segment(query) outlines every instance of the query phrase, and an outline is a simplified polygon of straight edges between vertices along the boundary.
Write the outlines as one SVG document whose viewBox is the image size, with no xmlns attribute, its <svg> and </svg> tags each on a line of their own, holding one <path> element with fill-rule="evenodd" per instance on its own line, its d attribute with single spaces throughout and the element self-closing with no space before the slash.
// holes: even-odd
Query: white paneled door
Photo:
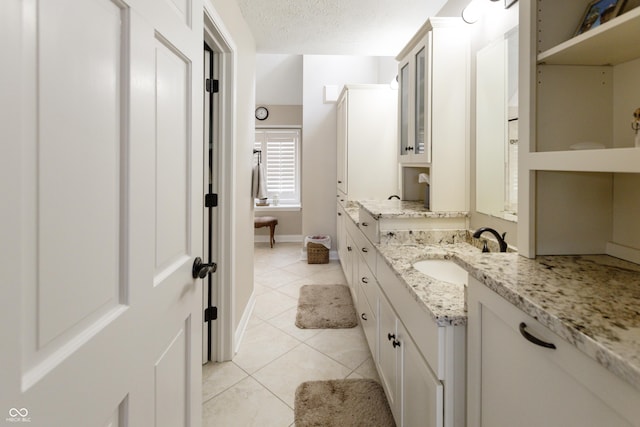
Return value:
<svg viewBox="0 0 640 427">
<path fill-rule="evenodd" d="M 0 187 L 2 198 L 0 214 L 0 424 L 43 426 L 200 426 L 201 411 L 202 280 L 191 277 L 194 258 L 202 255 L 202 9 L 201 0 L 3 0 L 0 9 L 0 32 L 2 47 Z"/>
</svg>

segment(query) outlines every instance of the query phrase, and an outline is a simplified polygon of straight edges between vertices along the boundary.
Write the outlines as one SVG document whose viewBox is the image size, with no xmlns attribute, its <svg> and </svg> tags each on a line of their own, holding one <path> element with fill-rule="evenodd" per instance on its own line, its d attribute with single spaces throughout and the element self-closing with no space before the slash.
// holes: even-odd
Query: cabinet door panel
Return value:
<svg viewBox="0 0 640 427">
<path fill-rule="evenodd" d="M 409 152 L 408 148 L 410 144 L 409 139 L 409 84 L 410 80 L 409 71 L 409 62 L 400 65 L 399 84 L 400 91 L 399 100 L 400 104 L 399 119 L 400 123 L 399 124 L 400 156 L 407 156 Z"/>
<path fill-rule="evenodd" d="M 402 392 L 401 397 L 402 405 L 401 423 L 403 427 L 443 427 L 444 404 L 443 387 L 442 383 L 436 378 L 419 352 L 416 346 L 408 336 L 403 327 L 399 325 L 399 334 L 401 338 L 402 362 L 400 366 L 402 382 Z"/>
<path fill-rule="evenodd" d="M 427 137 L 426 119 L 428 115 L 427 106 L 427 94 L 426 89 L 427 85 L 426 66 L 426 54 L 427 46 L 423 46 L 415 55 L 415 71 L 416 75 L 415 94 L 415 140 L 414 151 L 416 155 L 425 153 L 425 144 Z"/>
<path fill-rule="evenodd" d="M 377 298 L 373 301 L 370 302 L 365 295 L 361 285 L 359 288 L 360 291 L 358 309 L 358 314 L 369 347 L 374 361 L 378 361 L 377 344 Z"/>
<path fill-rule="evenodd" d="M 519 323 L 518 319 L 503 319 L 484 305 L 480 305 L 481 317 L 481 425 L 495 427 L 528 426 L 532 427 L 545 426 L 549 427 L 626 426 L 634 425 L 624 419 L 553 360 L 556 356 L 553 350 L 537 347 L 524 339 L 516 329 Z"/>
<path fill-rule="evenodd" d="M 398 421 L 397 408 L 399 404 L 397 387 L 398 383 L 398 373 L 397 364 L 399 351 L 396 351 L 396 347 L 393 347 L 393 341 L 396 334 L 396 317 L 391 307 L 384 296 L 380 295 L 378 299 L 378 320 L 379 324 L 378 333 L 378 358 L 377 362 L 380 379 L 384 388 L 387 393 L 389 404 Z"/>
</svg>

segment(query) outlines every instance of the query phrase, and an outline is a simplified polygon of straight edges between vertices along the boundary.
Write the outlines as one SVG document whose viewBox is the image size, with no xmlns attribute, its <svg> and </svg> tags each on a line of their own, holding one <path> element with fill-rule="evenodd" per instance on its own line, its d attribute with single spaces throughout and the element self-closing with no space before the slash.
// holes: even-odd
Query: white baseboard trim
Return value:
<svg viewBox="0 0 640 427">
<path fill-rule="evenodd" d="M 276 242 L 288 243 L 292 243 L 303 242 L 303 235 L 280 235 L 276 234 L 275 237 Z M 270 243 L 270 235 L 260 235 L 254 234 L 254 243 Z"/>
<path fill-rule="evenodd" d="M 606 247 L 606 253 L 611 256 L 619 258 L 635 263 L 640 263 L 640 251 L 639 249 L 614 243 L 615 242 L 607 242 Z"/>
<path fill-rule="evenodd" d="M 238 351 L 243 338 L 251 316 L 253 312 L 255 305 L 256 301 L 255 290 L 250 297 L 247 305 L 242 316 L 237 329 L 234 334 L 233 351 L 234 356 Z"/>
</svg>

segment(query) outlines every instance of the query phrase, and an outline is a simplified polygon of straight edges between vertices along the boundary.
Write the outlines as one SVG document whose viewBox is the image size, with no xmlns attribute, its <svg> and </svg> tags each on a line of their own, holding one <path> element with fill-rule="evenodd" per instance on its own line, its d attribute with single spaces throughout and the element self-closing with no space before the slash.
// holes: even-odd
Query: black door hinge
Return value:
<svg viewBox="0 0 640 427">
<path fill-rule="evenodd" d="M 215 193 L 205 194 L 205 207 L 209 208 L 210 207 L 217 207 L 218 205 L 218 195 Z"/>
<path fill-rule="evenodd" d="M 212 93 L 218 93 L 219 91 L 219 81 L 216 79 L 206 79 L 206 91 Z"/>
<path fill-rule="evenodd" d="M 217 307 L 210 307 L 204 310 L 204 321 L 207 322 L 213 320 L 217 320 Z"/>
</svg>

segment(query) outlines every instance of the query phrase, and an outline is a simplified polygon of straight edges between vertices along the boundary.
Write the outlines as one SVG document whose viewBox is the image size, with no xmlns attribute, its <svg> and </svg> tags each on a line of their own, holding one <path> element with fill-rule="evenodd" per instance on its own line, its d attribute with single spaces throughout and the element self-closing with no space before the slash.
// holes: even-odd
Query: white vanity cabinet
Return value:
<svg viewBox="0 0 640 427">
<path fill-rule="evenodd" d="M 518 251 L 525 256 L 605 253 L 634 262 L 640 262 L 640 226 L 637 220 L 640 197 L 637 189 L 640 184 L 640 147 L 635 146 L 636 133 L 631 126 L 634 111 L 640 107 L 640 42 L 640 6 L 628 11 L 595 28 L 574 36 L 589 4 L 590 0 L 568 0 L 558 1 L 520 0 L 520 14 L 520 119 Z M 626 1 L 630 8 L 638 1 Z"/>
<path fill-rule="evenodd" d="M 401 381 L 400 386 L 400 395 L 401 401 L 400 410 L 401 426 L 440 427 L 444 426 L 444 385 L 434 375 L 415 344 L 406 331 L 402 323 L 397 323 L 397 335 L 400 346 L 395 350 L 398 350 L 398 377 Z"/>
<path fill-rule="evenodd" d="M 353 269 L 354 245 L 353 240 L 349 232 L 349 230 L 353 223 L 348 216 L 347 212 L 341 204 L 338 204 L 337 209 L 337 252 L 348 284 L 353 292 Z"/>
<path fill-rule="evenodd" d="M 398 425 L 407 426 L 431 426 L 462 427 L 466 425 L 465 376 L 465 326 L 439 326 L 430 316 L 384 261 L 378 253 L 377 270 L 377 280 L 380 290 L 378 301 L 378 358 L 376 362 L 378 370 Z"/>
<path fill-rule="evenodd" d="M 346 212 L 343 207 L 338 202 L 336 210 L 337 217 L 336 218 L 336 246 L 338 254 L 340 260 L 347 258 L 345 253 L 346 249 Z"/>
<path fill-rule="evenodd" d="M 371 301 L 367 298 L 364 287 L 363 285 L 358 284 L 358 292 L 359 290 L 357 309 L 357 314 L 359 318 L 370 350 L 374 361 L 377 360 L 377 336 L 376 338 L 378 324 L 377 321 L 377 298 Z M 374 283 L 369 286 L 378 286 Z"/>
<path fill-rule="evenodd" d="M 342 267 L 349 282 L 357 313 L 398 427 L 465 427 L 465 326 L 439 326 L 403 284 L 363 232 L 350 218 L 346 217 L 344 223 L 346 251 L 340 251 Z"/>
<path fill-rule="evenodd" d="M 616 376 L 478 281 L 471 277 L 468 289 L 468 427 L 533 427 L 640 426 L 640 391 Z M 525 338 L 526 333 L 548 344 L 552 344 L 556 348 L 548 348 L 532 342 Z"/>
<path fill-rule="evenodd" d="M 361 255 L 355 253 L 354 257 L 357 258 L 354 267 L 357 271 L 357 280 L 354 281 L 358 291 L 358 302 L 356 306 L 362 327 L 370 350 L 374 361 L 378 358 L 377 336 L 378 320 L 378 299 L 379 289 L 377 281 L 371 270 Z"/>
<path fill-rule="evenodd" d="M 398 426 L 435 427 L 442 427 L 444 414 L 443 385 L 435 376 L 418 350 L 416 345 L 384 295 L 380 294 L 379 299 L 378 355 L 377 364 L 379 375 Z"/>
<path fill-rule="evenodd" d="M 381 382 L 385 390 L 390 407 L 398 424 L 401 424 L 399 414 L 401 406 L 400 397 L 401 392 L 400 387 L 400 379 L 398 365 L 401 359 L 399 356 L 400 351 L 395 350 L 401 345 L 397 339 L 397 327 L 398 320 L 393 310 L 384 296 L 378 299 L 378 325 L 377 338 L 379 346 L 376 364 Z"/>
<path fill-rule="evenodd" d="M 367 199 L 385 199 L 389 196 L 398 192 L 397 177 L 397 160 L 395 154 L 397 135 L 397 92 L 388 85 L 345 85 L 337 104 L 337 183 L 338 197 L 344 197 L 348 200 Z"/>
<path fill-rule="evenodd" d="M 396 58 L 399 63 L 398 159 L 402 167 L 427 167 L 431 182 L 430 209 L 434 211 L 467 211 L 466 151 L 468 128 L 468 110 L 467 101 L 469 73 L 469 49 L 468 30 L 460 18 L 429 18 Z M 416 183 L 402 183 L 403 188 Z M 402 179 L 408 179 L 403 172 Z"/>
</svg>

